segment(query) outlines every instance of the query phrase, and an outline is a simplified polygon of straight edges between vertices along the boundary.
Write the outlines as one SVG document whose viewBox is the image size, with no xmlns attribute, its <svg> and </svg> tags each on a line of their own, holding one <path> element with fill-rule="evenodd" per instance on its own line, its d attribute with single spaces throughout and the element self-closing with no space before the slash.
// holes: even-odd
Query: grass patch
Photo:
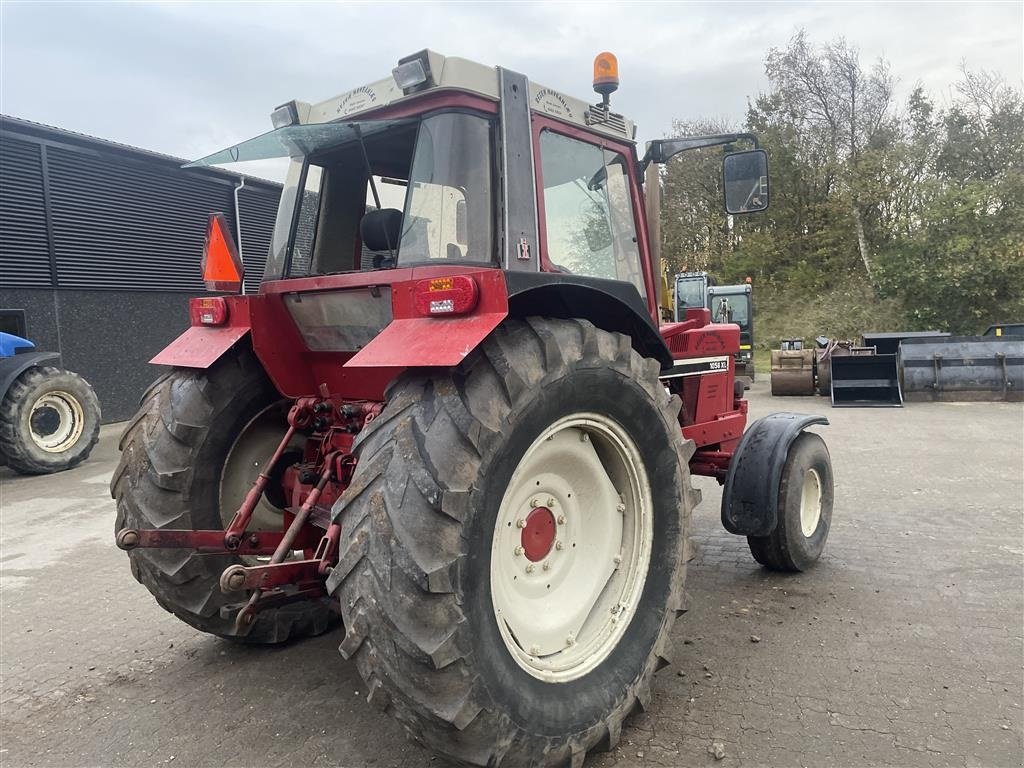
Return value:
<svg viewBox="0 0 1024 768">
<path fill-rule="evenodd" d="M 851 339 L 859 343 L 862 333 L 908 330 L 908 324 L 898 301 L 890 299 L 882 300 L 876 298 L 871 288 L 864 283 L 857 283 L 814 295 L 789 291 L 776 291 L 766 288 L 754 292 L 755 364 L 758 370 L 768 371 L 770 367 L 769 350 L 778 348 L 783 338 L 798 338 L 804 341 L 805 348 L 812 346 L 814 338 L 819 335 L 840 339 Z"/>
</svg>

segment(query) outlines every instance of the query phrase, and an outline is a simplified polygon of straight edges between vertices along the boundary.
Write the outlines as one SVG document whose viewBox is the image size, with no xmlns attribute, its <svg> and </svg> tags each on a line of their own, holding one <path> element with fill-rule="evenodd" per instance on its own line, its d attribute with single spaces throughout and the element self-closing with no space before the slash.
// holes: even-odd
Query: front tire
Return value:
<svg viewBox="0 0 1024 768">
<path fill-rule="evenodd" d="M 585 321 L 506 321 L 458 370 L 437 374 L 409 373 L 392 386 L 384 412 L 357 439 L 357 476 L 334 512 L 344 524 L 339 563 L 327 584 L 339 594 L 346 629 L 341 654 L 356 661 L 373 703 L 392 712 L 419 741 L 434 752 L 470 765 L 579 765 L 591 748 L 615 746 L 627 714 L 649 701 L 651 677 L 666 662 L 669 631 L 682 606 L 689 517 L 697 495 L 690 486 L 687 462 L 694 446 L 683 441 L 677 419 L 679 399 L 669 397 L 658 380 L 658 363 L 639 357 L 625 336 L 603 332 Z M 545 598 L 558 592 L 559 557 L 571 558 L 574 542 L 581 568 L 561 572 L 599 571 L 606 557 L 621 556 L 608 581 L 575 590 L 579 603 L 594 599 L 577 634 L 548 636 L 530 627 L 531 608 L 537 624 L 558 624 L 557 605 Z M 510 598 L 493 581 L 504 576 L 504 586 L 533 581 Z M 571 590 L 558 599 L 567 612 L 573 606 Z M 548 641 L 565 636 L 565 654 Z M 615 460 L 616 444 L 633 460 Z M 545 518 L 534 532 L 531 511 Z M 590 642 L 593 654 L 570 652 Z M 572 448 L 587 439 L 594 448 Z"/>
<path fill-rule="evenodd" d="M 71 469 L 87 459 L 98 439 L 101 417 L 99 402 L 90 384 L 78 374 L 50 366 L 36 366 L 25 371 L 13 382 L 0 404 L 0 453 L 5 457 L 10 468 L 22 474 L 46 474 Z"/>
<path fill-rule="evenodd" d="M 769 536 L 748 536 L 748 545 L 755 560 L 767 568 L 780 571 L 797 572 L 807 570 L 820 558 L 830 530 L 834 496 L 833 477 L 830 457 L 824 440 L 816 434 L 803 431 L 790 447 L 782 472 L 778 503 L 779 518 L 775 528 Z"/>
</svg>

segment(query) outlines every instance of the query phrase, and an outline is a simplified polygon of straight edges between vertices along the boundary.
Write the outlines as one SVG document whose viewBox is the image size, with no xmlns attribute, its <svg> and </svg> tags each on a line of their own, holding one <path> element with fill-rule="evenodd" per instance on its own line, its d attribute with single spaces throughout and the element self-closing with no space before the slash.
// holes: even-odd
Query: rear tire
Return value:
<svg viewBox="0 0 1024 768">
<path fill-rule="evenodd" d="M 23 474 L 46 474 L 73 468 L 85 460 L 98 440 L 101 417 L 99 402 L 90 384 L 78 374 L 49 366 L 36 366 L 25 371 L 14 381 L 0 404 L 0 450 L 11 469 Z"/>
<path fill-rule="evenodd" d="M 648 705 L 652 673 L 667 663 L 669 630 L 682 609 L 690 512 L 698 496 L 691 488 L 687 464 L 694 445 L 683 441 L 677 418 L 680 401 L 665 395 L 656 361 L 640 358 L 624 335 L 606 333 L 583 321 L 506 321 L 459 369 L 450 372 L 406 374 L 391 387 L 384 412 L 358 436 L 356 451 L 360 459 L 353 482 L 334 511 L 343 524 L 339 563 L 327 584 L 339 595 L 347 632 L 340 653 L 354 660 L 368 687 L 370 702 L 392 713 L 429 750 L 469 765 L 580 765 L 590 749 L 615 746 L 624 720 L 637 704 Z M 535 579 L 543 570 L 525 571 L 531 556 L 501 537 L 517 533 L 511 518 L 502 517 L 509 489 L 521 482 L 520 470 L 536 447 L 565 434 L 558 429 L 580 429 L 576 445 L 587 442 L 588 427 L 559 427 L 579 422 L 579 413 L 595 416 L 592 443 L 607 467 L 617 467 L 597 423 L 633 447 L 652 520 L 646 560 L 630 559 L 631 538 L 609 539 L 616 551 L 622 542 L 624 578 L 613 568 L 579 633 L 581 647 L 595 650 L 555 683 L 524 656 L 559 660 L 562 650 L 518 653 L 511 643 L 520 642 L 502 616 L 491 573 Z M 644 578 L 634 604 L 601 603 L 635 572 Z M 623 500 L 616 517 L 640 521 L 629 481 L 611 483 Z M 608 626 L 614 645 L 585 641 L 585 629 Z M 565 538 L 562 558 L 571 554 L 572 520 L 558 520 L 557 534 Z M 524 572 L 500 570 L 502 547 L 509 549 L 506 560 L 522 564 Z M 578 493 L 589 526 L 602 517 L 604 507 L 586 507 Z M 557 481 L 537 479 L 539 506 Z M 601 475 L 583 472 L 577 488 L 589 488 Z M 544 581 L 555 577 L 539 576 L 537 607 L 543 616 Z M 571 473 L 552 462 L 544 470 L 562 480 Z M 556 505 L 569 518 L 573 510 L 563 495 Z"/>
<path fill-rule="evenodd" d="M 115 532 L 123 528 L 222 529 L 234 511 L 220 509 L 222 469 L 237 437 L 254 418 L 282 399 L 248 349 L 228 353 L 207 370 L 175 369 L 158 379 L 144 394 L 140 408 L 121 436 L 121 459 L 111 481 L 111 492 L 117 503 Z M 237 635 L 230 609 L 221 615 L 221 607 L 243 603 L 250 593 L 223 594 L 219 585 L 220 574 L 230 565 L 243 562 L 238 556 L 199 554 L 192 550 L 140 548 L 128 551 L 133 575 L 151 592 L 161 606 L 196 629 L 228 639 L 249 643 L 279 643 L 294 637 L 321 634 L 337 614 L 333 601 L 326 599 L 303 601 L 260 612 L 246 635 Z"/>
<path fill-rule="evenodd" d="M 773 532 L 767 536 L 747 536 L 750 551 L 757 562 L 772 570 L 794 572 L 805 571 L 818 560 L 823 550 L 829 533 L 834 499 L 833 478 L 830 457 L 824 440 L 816 434 L 803 431 L 789 448 L 780 484 L 778 504 L 779 519 Z"/>
</svg>

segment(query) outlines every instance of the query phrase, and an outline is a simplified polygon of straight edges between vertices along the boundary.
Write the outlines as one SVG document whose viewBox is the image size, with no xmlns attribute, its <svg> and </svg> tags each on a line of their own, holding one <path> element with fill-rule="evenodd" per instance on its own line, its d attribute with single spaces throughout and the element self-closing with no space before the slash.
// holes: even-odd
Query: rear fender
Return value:
<svg viewBox="0 0 1024 768">
<path fill-rule="evenodd" d="M 445 367 L 458 366 L 508 315 L 508 298 L 504 275 L 500 270 L 486 269 L 474 272 L 464 272 L 476 279 L 481 295 L 476 310 L 471 314 L 447 317 L 425 317 L 417 315 L 414 306 L 415 281 L 393 285 L 394 319 L 371 341 L 344 365 L 344 369 L 375 368 Z"/>
<path fill-rule="evenodd" d="M 635 287 L 626 282 L 568 274 L 484 270 L 473 274 L 480 285 L 481 297 L 479 309 L 472 315 L 448 318 L 417 317 L 405 309 L 403 297 L 399 292 L 394 293 L 395 320 L 347 363 L 344 368 L 447 366 L 457 365 L 487 338 L 506 317 L 540 316 L 558 319 L 585 319 L 606 331 L 623 333 L 631 338 L 633 346 L 642 356 L 656 358 L 663 368 L 672 366 L 672 358 Z"/>
<path fill-rule="evenodd" d="M 57 352 L 27 352 L 21 354 L 17 354 L 10 357 L 0 358 L 0 400 L 5 397 L 10 387 L 19 376 L 27 369 L 57 360 L 61 357 Z"/>
<path fill-rule="evenodd" d="M 752 423 L 741 439 L 730 462 L 722 498 L 721 516 L 723 525 L 730 533 L 749 536 L 766 536 L 775 529 L 778 518 L 778 500 L 782 473 L 790 447 L 803 430 L 814 424 L 829 425 L 825 416 L 781 412 L 768 415 Z"/>
<path fill-rule="evenodd" d="M 251 329 L 250 307 L 249 303 L 254 297 L 233 296 L 224 298 L 228 305 L 228 315 L 227 324 L 220 326 L 209 326 L 197 325 L 191 326 L 148 362 L 152 364 L 197 369 L 207 369 L 231 349 L 241 339 L 249 334 Z"/>
</svg>

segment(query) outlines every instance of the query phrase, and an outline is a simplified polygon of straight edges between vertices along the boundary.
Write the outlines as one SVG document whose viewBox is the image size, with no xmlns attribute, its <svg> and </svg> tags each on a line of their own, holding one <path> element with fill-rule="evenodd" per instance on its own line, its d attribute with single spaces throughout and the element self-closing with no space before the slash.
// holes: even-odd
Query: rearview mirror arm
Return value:
<svg viewBox="0 0 1024 768">
<path fill-rule="evenodd" d="M 638 168 L 641 178 L 651 163 L 663 164 L 679 153 L 691 150 L 729 144 L 738 141 L 746 140 L 752 142 L 754 150 L 759 148 L 759 143 L 756 135 L 749 133 L 729 133 L 712 135 L 663 139 L 648 142 L 644 157 L 639 161 Z"/>
</svg>

